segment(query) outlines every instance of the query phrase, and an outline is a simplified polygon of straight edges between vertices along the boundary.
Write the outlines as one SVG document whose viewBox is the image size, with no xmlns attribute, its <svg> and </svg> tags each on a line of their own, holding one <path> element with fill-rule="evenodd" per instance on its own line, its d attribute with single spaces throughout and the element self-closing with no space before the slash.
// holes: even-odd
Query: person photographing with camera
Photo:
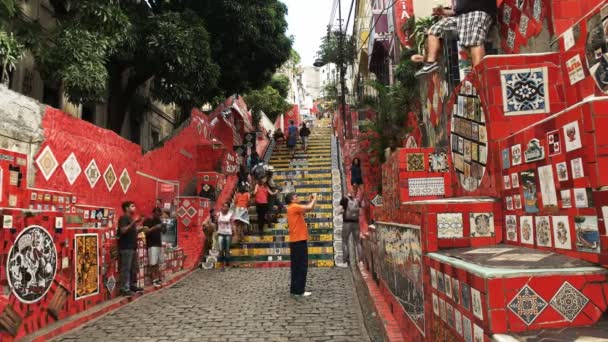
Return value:
<svg viewBox="0 0 608 342">
<path fill-rule="evenodd" d="M 136 292 L 143 292 L 143 288 L 137 287 L 137 274 L 139 269 L 137 251 L 137 235 L 141 232 L 147 232 L 146 228 L 141 226 L 143 218 L 135 214 L 136 207 L 134 203 L 130 201 L 122 202 L 123 215 L 119 218 L 117 234 L 119 239 L 118 243 L 120 258 L 120 281 L 121 285 L 120 292 L 122 296 L 131 296 Z"/>
<path fill-rule="evenodd" d="M 317 201 L 317 194 L 310 195 L 309 201 L 306 205 L 301 203 L 296 193 L 293 192 L 286 195 L 285 201 L 287 206 L 287 217 L 289 233 L 290 256 L 291 264 L 291 281 L 290 292 L 293 296 L 302 297 L 308 297 L 312 293 L 305 291 L 308 263 L 308 256 L 307 241 L 310 237 L 305 219 L 305 213 L 314 209 Z"/>
</svg>

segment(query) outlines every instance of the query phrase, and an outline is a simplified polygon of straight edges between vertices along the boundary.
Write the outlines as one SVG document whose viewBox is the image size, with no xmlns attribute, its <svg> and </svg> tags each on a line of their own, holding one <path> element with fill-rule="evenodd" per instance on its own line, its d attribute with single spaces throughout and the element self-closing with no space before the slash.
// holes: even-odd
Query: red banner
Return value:
<svg viewBox="0 0 608 342">
<path fill-rule="evenodd" d="M 403 29 L 403 27 L 413 15 L 413 0 L 397 0 L 394 7 L 395 23 L 395 29 L 397 32 L 400 41 L 403 46 L 408 47 L 410 46 L 408 35 Z"/>
</svg>

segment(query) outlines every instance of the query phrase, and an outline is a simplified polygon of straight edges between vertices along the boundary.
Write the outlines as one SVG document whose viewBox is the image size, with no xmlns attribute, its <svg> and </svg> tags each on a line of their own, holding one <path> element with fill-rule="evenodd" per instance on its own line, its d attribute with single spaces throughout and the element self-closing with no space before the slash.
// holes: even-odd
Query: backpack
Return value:
<svg viewBox="0 0 608 342">
<path fill-rule="evenodd" d="M 347 207 L 344 213 L 344 219 L 348 221 L 358 221 L 359 219 L 359 209 L 360 209 L 358 201 L 353 199 L 348 199 L 348 202 Z"/>
</svg>

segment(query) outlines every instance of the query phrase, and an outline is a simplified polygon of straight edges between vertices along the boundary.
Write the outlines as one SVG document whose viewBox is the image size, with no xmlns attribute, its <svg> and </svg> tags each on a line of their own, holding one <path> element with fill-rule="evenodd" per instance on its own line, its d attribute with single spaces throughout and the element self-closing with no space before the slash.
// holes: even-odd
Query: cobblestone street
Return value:
<svg viewBox="0 0 608 342">
<path fill-rule="evenodd" d="M 69 334 L 59 337 L 57 341 L 252 341 L 369 341 L 362 319 L 360 308 L 349 269 L 331 268 L 310 268 L 307 289 L 314 294 L 309 298 L 295 299 L 288 294 L 289 268 L 270 268 L 266 269 L 230 269 L 225 272 L 199 270 L 171 287 L 144 297 Z"/>
</svg>

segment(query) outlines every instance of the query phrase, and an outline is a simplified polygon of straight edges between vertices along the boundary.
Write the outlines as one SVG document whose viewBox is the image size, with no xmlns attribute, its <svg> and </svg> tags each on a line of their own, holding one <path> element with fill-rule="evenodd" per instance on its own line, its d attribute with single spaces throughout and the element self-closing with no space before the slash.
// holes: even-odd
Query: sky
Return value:
<svg viewBox="0 0 608 342">
<path fill-rule="evenodd" d="M 288 35 L 293 35 L 295 39 L 293 48 L 299 53 L 302 59 L 301 64 L 304 66 L 312 65 L 315 59 L 320 43 L 322 37 L 326 35 L 334 0 L 282 0 L 288 7 Z M 344 20 L 346 21 L 352 0 L 341 0 L 342 14 Z M 334 25 L 338 25 L 338 13 L 336 10 Z M 351 27 L 354 20 L 354 8 L 349 25 Z"/>
</svg>

